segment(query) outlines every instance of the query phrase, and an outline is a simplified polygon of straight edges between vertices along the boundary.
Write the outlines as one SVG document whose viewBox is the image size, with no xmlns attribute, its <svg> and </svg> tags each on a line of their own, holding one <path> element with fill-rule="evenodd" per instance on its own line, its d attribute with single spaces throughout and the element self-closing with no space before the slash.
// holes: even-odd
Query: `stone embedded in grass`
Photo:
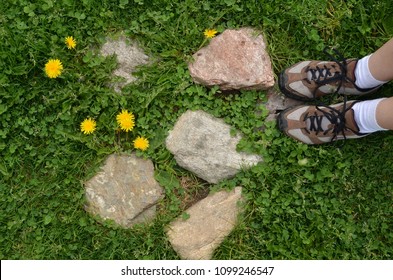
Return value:
<svg viewBox="0 0 393 280">
<path fill-rule="evenodd" d="M 303 102 L 289 98 L 279 92 L 275 89 L 272 89 L 274 88 L 268 90 L 267 95 L 267 101 L 261 104 L 270 112 L 269 113 L 265 120 L 266 121 L 276 121 L 279 112 L 285 109 L 290 107 L 304 104 L 304 102 Z M 261 103 L 258 103 L 258 107 L 260 105 Z"/>
<path fill-rule="evenodd" d="M 167 230 L 167 234 L 174 249 L 180 256 L 183 259 L 195 260 L 200 259 L 211 259 L 215 249 L 220 245 L 224 238 L 230 234 L 237 222 L 238 216 L 241 210 L 239 203 L 242 199 L 241 193 L 242 187 L 236 187 L 233 191 L 229 192 L 225 191 L 221 191 L 208 196 L 185 211 L 186 215 L 181 216 L 170 224 Z M 184 216 L 189 217 L 188 219 L 183 219 Z"/>
<path fill-rule="evenodd" d="M 138 223 L 148 222 L 155 217 L 156 207 L 157 201 L 163 197 L 163 190 L 155 180 L 153 163 L 149 160 L 142 159 L 135 156 L 117 155 L 113 154 L 108 157 L 100 171 L 93 177 L 85 183 L 86 197 L 87 201 L 86 210 L 92 214 L 100 216 L 104 220 L 109 219 L 114 221 L 121 226 L 129 228 Z"/>
<path fill-rule="evenodd" d="M 149 58 L 138 45 L 135 41 L 128 41 L 125 37 L 121 37 L 117 40 L 109 40 L 103 45 L 101 49 L 101 53 L 103 56 L 116 55 L 118 63 L 118 68 L 112 73 L 117 76 L 124 78 L 126 82 L 116 83 L 114 86 L 115 91 L 120 92 L 122 87 L 137 80 L 138 79 L 131 74 L 134 72 L 138 66 L 146 64 L 149 62 Z"/>
<path fill-rule="evenodd" d="M 231 127 L 223 122 L 223 120 L 214 117 L 202 111 L 187 111 L 177 121 L 172 131 L 170 131 L 166 141 L 166 147 L 173 153 L 178 164 L 184 168 L 192 172 L 197 176 L 205 180 L 210 183 L 217 183 L 222 180 L 227 179 L 234 176 L 242 169 L 256 164 L 262 160 L 261 156 L 248 154 L 236 151 L 236 147 L 241 139 L 241 135 L 231 136 Z"/>
<path fill-rule="evenodd" d="M 270 58 L 266 50 L 266 45 L 263 36 L 256 31 L 250 28 L 243 28 L 238 30 L 227 30 L 211 40 L 208 46 L 204 47 L 193 55 L 194 61 L 189 64 L 189 70 L 192 77 L 195 82 L 207 86 L 213 86 L 217 85 L 223 90 L 255 89 L 258 90 L 270 88 L 275 84 L 274 75 L 271 64 Z"/>
</svg>

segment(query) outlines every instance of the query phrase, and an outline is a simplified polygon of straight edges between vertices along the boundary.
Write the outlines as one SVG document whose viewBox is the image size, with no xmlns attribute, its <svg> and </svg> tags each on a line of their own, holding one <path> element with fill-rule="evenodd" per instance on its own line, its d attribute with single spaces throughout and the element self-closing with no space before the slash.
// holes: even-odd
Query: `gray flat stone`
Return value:
<svg viewBox="0 0 393 280">
<path fill-rule="evenodd" d="M 184 168 L 192 172 L 197 176 L 205 180 L 210 183 L 217 183 L 222 180 L 230 178 L 237 174 L 243 168 L 247 168 L 263 160 L 259 155 L 254 155 L 236 151 L 236 147 L 241 139 L 241 135 L 231 136 L 231 127 L 222 120 L 214 117 L 205 112 L 200 111 L 187 111 L 180 117 L 166 139 L 166 147 L 174 154 L 176 162 Z"/>
<path fill-rule="evenodd" d="M 138 66 L 146 64 L 149 62 L 149 58 L 138 45 L 135 41 L 128 40 L 124 37 L 121 37 L 117 40 L 108 40 L 101 48 L 101 55 L 105 56 L 116 55 L 118 64 L 118 68 L 114 70 L 113 75 L 124 78 L 125 80 L 124 82 L 116 83 L 114 86 L 115 91 L 120 92 L 122 87 L 137 80 L 132 74 Z"/>
<path fill-rule="evenodd" d="M 86 197 L 87 202 L 86 206 L 86 210 L 92 214 L 100 216 L 103 220 L 110 219 L 124 227 L 131 227 L 137 223 L 147 222 L 155 217 L 156 204 L 162 198 L 163 190 L 154 179 L 154 168 L 151 161 L 139 158 L 134 155 L 130 156 L 113 154 L 108 157 L 104 165 L 97 174 L 85 183 Z"/>
<path fill-rule="evenodd" d="M 185 211 L 189 215 L 189 219 L 185 220 L 181 217 L 170 223 L 167 232 L 168 238 L 174 249 L 182 259 L 195 260 L 207 260 L 212 258 L 214 251 L 230 233 L 236 225 L 240 211 L 239 203 L 242 198 L 241 194 L 242 188 L 237 186 L 233 191 L 229 192 L 225 191 L 221 191 L 210 195 Z"/>
</svg>

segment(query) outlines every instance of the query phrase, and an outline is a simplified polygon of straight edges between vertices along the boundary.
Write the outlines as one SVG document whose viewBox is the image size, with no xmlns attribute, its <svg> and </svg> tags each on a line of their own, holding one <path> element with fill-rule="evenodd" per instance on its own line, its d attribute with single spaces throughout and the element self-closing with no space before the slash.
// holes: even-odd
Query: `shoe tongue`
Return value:
<svg viewBox="0 0 393 280">
<path fill-rule="evenodd" d="M 325 68 L 323 68 L 323 64 L 322 63 L 319 70 L 314 69 L 309 71 L 307 71 L 307 79 L 310 81 L 317 79 L 318 80 L 323 80 L 326 76 L 328 70 Z M 329 78 L 335 73 L 331 73 L 330 71 L 330 75 L 326 78 Z"/>
<path fill-rule="evenodd" d="M 311 81 L 313 77 L 314 79 L 317 78 L 317 80 L 320 76 L 325 77 L 326 77 L 327 72 L 329 69 L 330 74 L 327 78 L 333 77 L 336 71 L 341 73 L 341 69 L 338 64 L 334 67 L 333 67 L 331 62 L 325 62 L 325 61 L 315 65 L 318 66 L 320 70 L 318 71 L 314 66 L 312 71 L 307 71 L 307 78 L 310 82 Z M 347 60 L 346 73 L 347 71 L 346 76 L 349 81 L 351 81 L 355 82 L 356 79 L 355 75 L 355 71 L 354 71 L 357 64 L 358 60 Z M 312 72 L 315 72 L 314 77 Z M 327 69 L 324 67 L 326 65 Z"/>
<path fill-rule="evenodd" d="M 355 121 L 353 108 L 347 111 L 345 115 L 345 127 L 354 131 L 358 133 L 359 129 Z M 323 119 L 322 117 L 321 128 L 324 132 L 325 131 L 332 128 L 332 124 L 330 120 L 328 118 L 324 117 Z M 311 123 L 311 121 L 312 120 L 308 119 L 306 121 L 306 126 L 309 127 L 310 127 Z M 341 119 L 337 119 L 338 123 L 340 120 Z"/>
<path fill-rule="evenodd" d="M 322 120 L 321 125 L 321 129 L 324 131 L 329 130 L 327 129 L 331 128 L 331 122 L 325 117 L 323 117 Z M 311 126 L 311 120 L 309 117 L 306 121 L 306 127 L 310 128 Z M 314 125 L 316 124 L 316 120 L 314 118 Z"/>
<path fill-rule="evenodd" d="M 348 80 L 355 82 L 356 81 L 355 72 L 355 68 L 357 64 L 357 61 L 359 60 L 351 60 L 348 62 L 347 60 L 347 76 Z"/>
</svg>

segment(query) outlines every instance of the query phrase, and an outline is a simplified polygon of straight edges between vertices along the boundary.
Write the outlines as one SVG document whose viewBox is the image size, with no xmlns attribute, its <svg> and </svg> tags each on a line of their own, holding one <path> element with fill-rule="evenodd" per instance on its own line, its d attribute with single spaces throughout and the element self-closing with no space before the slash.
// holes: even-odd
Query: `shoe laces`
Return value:
<svg viewBox="0 0 393 280">
<path fill-rule="evenodd" d="M 309 123 L 309 127 L 305 129 L 308 134 L 312 134 L 310 133 L 314 131 L 317 136 L 320 132 L 321 134 L 326 135 L 330 133 L 333 135 L 331 141 L 337 140 L 338 135 L 342 135 L 346 141 L 345 131 L 349 130 L 357 135 L 361 135 L 360 133 L 346 126 L 346 113 L 351 110 L 353 106 L 357 101 L 353 102 L 350 106 L 348 106 L 345 98 L 342 109 L 343 110 L 339 110 L 330 106 L 324 105 L 317 105 L 314 114 L 310 114 L 308 113 L 305 115 L 303 120 L 307 123 Z M 318 111 L 323 114 L 318 114 L 317 110 Z"/>
<path fill-rule="evenodd" d="M 328 51 L 328 48 L 326 48 L 322 51 L 336 64 L 331 64 L 330 68 L 325 64 L 321 67 L 315 65 L 315 68 L 307 67 L 306 72 L 310 72 L 311 76 L 310 80 L 315 82 L 317 85 L 313 92 L 313 97 L 316 98 L 316 92 L 321 86 L 332 83 L 337 83 L 337 88 L 333 94 L 337 93 L 345 82 L 350 82 L 353 84 L 355 82 L 348 78 L 347 73 L 347 59 L 337 50 L 333 48 L 332 50 L 336 55 L 336 57 L 332 56 Z M 306 79 L 309 83 L 311 82 L 307 79 Z"/>
</svg>

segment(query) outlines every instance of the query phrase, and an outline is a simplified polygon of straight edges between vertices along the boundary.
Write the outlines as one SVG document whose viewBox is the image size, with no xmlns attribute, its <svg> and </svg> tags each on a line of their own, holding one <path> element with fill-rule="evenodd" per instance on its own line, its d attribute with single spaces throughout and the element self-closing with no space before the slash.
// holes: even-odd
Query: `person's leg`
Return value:
<svg viewBox="0 0 393 280">
<path fill-rule="evenodd" d="M 369 60 L 369 68 L 372 75 L 375 79 L 382 81 L 388 81 L 393 80 L 393 38 L 392 38 L 380 48 L 372 54 Z"/>
<path fill-rule="evenodd" d="M 385 129 L 392 130 L 393 130 L 393 97 L 388 98 L 384 99 L 378 104 L 376 111 L 376 120 L 379 126 Z"/>
<path fill-rule="evenodd" d="M 363 89 L 368 88 L 374 88 L 379 86 L 393 79 L 393 69 L 392 65 L 393 57 L 393 39 L 392 39 L 386 43 L 374 53 L 362 58 L 363 59 L 358 60 L 354 73 L 356 78 L 355 82 L 356 86 Z"/>
<path fill-rule="evenodd" d="M 358 77 L 356 82 L 359 87 L 366 87 L 377 86 L 393 79 L 393 38 L 372 54 L 360 60 L 354 74 Z M 357 103 L 353 107 L 355 114 L 355 119 L 358 124 L 360 132 L 367 133 L 383 130 L 393 130 L 393 98 L 384 98 L 386 99 L 371 100 Z"/>
<path fill-rule="evenodd" d="M 387 112 L 382 112 L 384 114 L 381 114 L 381 106 L 387 98 L 381 98 L 379 99 L 369 100 L 355 103 L 352 108 L 354 112 L 354 119 L 356 123 L 360 133 L 372 133 L 377 131 L 386 130 L 380 123 L 382 119 L 378 119 L 379 115 L 383 116 Z M 382 106 L 385 107 L 385 105 Z"/>
</svg>

